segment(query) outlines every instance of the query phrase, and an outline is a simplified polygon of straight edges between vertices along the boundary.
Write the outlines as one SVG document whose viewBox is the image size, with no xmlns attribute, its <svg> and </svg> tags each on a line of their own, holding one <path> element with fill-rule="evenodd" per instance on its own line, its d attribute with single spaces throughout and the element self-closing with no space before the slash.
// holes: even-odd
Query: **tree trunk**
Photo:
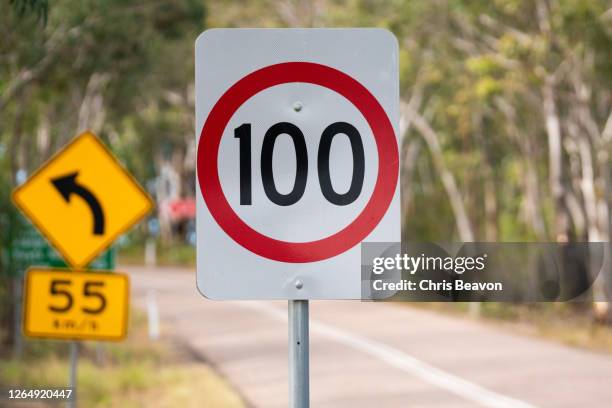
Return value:
<svg viewBox="0 0 612 408">
<path fill-rule="evenodd" d="M 77 133 L 83 132 L 84 130 L 89 129 L 98 134 L 102 128 L 106 114 L 104 106 L 103 92 L 110 79 L 108 74 L 93 73 L 90 77 L 81 103 L 78 116 Z"/>
<path fill-rule="evenodd" d="M 543 110 L 548 140 L 549 162 L 549 180 L 550 188 L 554 202 L 554 226 L 555 237 L 557 241 L 567 242 L 570 238 L 569 229 L 569 217 L 565 194 L 566 196 L 563 177 L 563 164 L 562 141 L 561 126 L 556 106 L 554 85 L 554 81 L 549 75 L 545 81 L 542 91 L 543 97 Z"/>
<path fill-rule="evenodd" d="M 408 215 L 410 212 L 412 205 L 414 194 L 412 183 L 419 154 L 421 150 L 421 139 L 413 138 L 409 140 L 405 140 L 402 145 L 401 168 L 401 186 L 402 220 L 402 227 L 406 224 Z"/>
<path fill-rule="evenodd" d="M 505 115 L 507 131 L 522 153 L 525 172 L 525 176 L 523 188 L 525 197 L 523 210 L 525 222 L 533 231 L 538 241 L 543 242 L 547 240 L 547 233 L 546 226 L 542 209 L 540 180 L 536 164 L 539 161 L 534 144 L 534 138 L 532 134 L 519 131 L 516 124 L 518 121 L 515 108 L 502 98 L 497 98 L 495 102 L 501 112 Z"/>
<path fill-rule="evenodd" d="M 424 118 L 409 106 L 405 105 L 405 109 L 406 115 L 410 118 L 413 124 L 425 141 L 428 147 L 432 157 L 434 165 L 440 177 L 445 190 L 449 198 L 450 203 L 455 219 L 460 240 L 464 242 L 474 242 L 474 234 L 465 207 L 463 198 L 460 192 L 453 174 L 448 168 L 444 159 L 438 136 L 434 130 Z"/>
</svg>

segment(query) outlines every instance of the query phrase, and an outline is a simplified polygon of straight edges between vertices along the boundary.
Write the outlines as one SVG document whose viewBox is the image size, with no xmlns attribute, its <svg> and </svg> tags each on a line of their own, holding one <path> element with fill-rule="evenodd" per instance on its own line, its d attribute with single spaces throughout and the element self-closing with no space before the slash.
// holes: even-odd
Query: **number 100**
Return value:
<svg viewBox="0 0 612 408">
<path fill-rule="evenodd" d="M 357 129 L 349 123 L 343 122 L 335 122 L 328 126 L 322 133 L 317 156 L 317 165 L 319 184 L 323 195 L 330 203 L 340 206 L 348 205 L 354 202 L 359 196 L 363 187 L 365 164 L 364 150 L 361 137 Z M 299 201 L 305 192 L 308 173 L 308 157 L 305 139 L 301 130 L 294 124 L 287 122 L 279 122 L 269 128 L 265 134 L 263 141 L 261 155 L 261 175 L 265 194 L 274 203 L 281 206 L 290 206 Z M 278 136 L 284 134 L 290 136 L 294 145 L 296 156 L 296 173 L 293 188 L 289 193 L 283 194 L 278 191 L 274 182 L 272 161 L 275 144 Z M 353 159 L 353 173 L 349 189 L 344 193 L 337 193 L 332 186 L 330 172 L 330 151 L 333 138 L 339 134 L 345 134 L 350 141 Z M 245 123 L 234 130 L 235 138 L 239 139 L 240 183 L 240 205 L 252 205 L 251 129 L 251 123 Z"/>
</svg>

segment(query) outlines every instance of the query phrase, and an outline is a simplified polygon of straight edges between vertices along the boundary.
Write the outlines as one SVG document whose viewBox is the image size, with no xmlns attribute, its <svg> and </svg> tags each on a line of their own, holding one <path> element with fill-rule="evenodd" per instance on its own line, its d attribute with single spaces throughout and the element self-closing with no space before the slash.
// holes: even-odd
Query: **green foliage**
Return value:
<svg viewBox="0 0 612 408">
<path fill-rule="evenodd" d="M 45 25 L 47 21 L 48 11 L 49 7 L 48 0 L 10 0 L 10 2 L 13 6 L 14 10 L 19 17 L 22 18 L 27 15 L 34 15 L 37 20 L 42 21 Z"/>
<path fill-rule="evenodd" d="M 364 8 L 360 11 L 370 13 L 367 21 L 394 20 L 386 26 L 393 28 L 400 41 L 401 82 L 404 99 L 408 99 L 416 82 L 424 83 L 425 93 L 421 109 L 438 135 L 445 159 L 460 187 L 477 239 L 483 239 L 486 223 L 484 182 L 493 178 L 497 239 L 522 241 L 545 238 L 534 231 L 532 222 L 525 213 L 528 199 L 526 191 L 526 160 L 536 163 L 537 191 L 541 200 L 538 209 L 548 231 L 554 230 L 551 216 L 553 204 L 548 186 L 547 143 L 541 90 L 545 77 L 559 71 L 560 81 L 570 80 L 567 72 L 576 59 L 594 60 L 582 74 L 592 90 L 593 118 L 601 129 L 610 115 L 612 43 L 610 17 L 604 17 L 610 2 L 595 0 L 539 3 L 519 0 L 424 2 L 407 0 L 388 3 L 383 9 Z M 424 181 L 418 172 L 412 183 L 414 203 L 405 215 L 405 235 L 426 239 L 448 239 L 455 223 L 441 184 L 419 189 Z M 558 110 L 564 114 L 575 95 L 571 84 L 559 85 Z M 415 167 L 430 166 L 430 156 L 421 154 Z M 406 138 L 420 137 L 414 129 Z M 357 3 L 365 8 L 370 2 Z"/>
<path fill-rule="evenodd" d="M 17 168 L 31 171 L 84 125 L 93 126 L 140 181 L 148 185 L 159 176 L 161 164 L 171 162 L 180 175 L 183 195 L 192 195 L 195 176 L 186 161 L 193 150 L 193 41 L 205 27 L 372 26 L 393 30 L 400 44 L 400 95 L 406 102 L 417 88 L 424 90 L 420 111 L 439 137 L 443 156 L 457 183 L 477 238 L 482 239 L 485 230 L 495 224 L 498 240 L 552 239 L 555 206 L 548 183 L 548 149 L 541 90 L 546 78 L 556 74 L 556 105 L 563 120 L 568 119 L 578 94 L 571 77 L 577 70 L 589 88 L 587 108 L 599 131 L 603 128 L 610 111 L 612 80 L 612 29 L 609 0 L 571 0 L 555 2 L 520 0 L 458 0 L 436 1 L 406 0 L 317 0 L 313 2 L 266 0 L 179 0 L 107 0 L 65 0 L 49 3 L 44 0 L 15 0 L 0 3 L 0 96 L 8 99 L 0 111 L 0 186 L 6 193 L 12 188 Z M 415 177 L 410 184 L 413 203 L 405 214 L 405 235 L 419 240 L 456 237 L 455 216 L 426 147 L 422 149 L 415 164 Z M 527 206 L 526 180 L 527 162 L 534 163 L 539 215 L 544 221 L 548 236 L 541 237 L 524 211 Z M 0 214 L 7 214 L 10 206 L 7 194 L 0 194 Z M 495 200 L 494 219 L 486 213 L 485 198 Z M 15 84 L 31 73 L 33 77 L 15 91 Z M 413 128 L 405 136 L 405 140 L 421 137 Z M 179 260 L 191 257 L 187 250 L 179 252 Z M 570 125 L 563 121 L 562 131 L 566 134 Z M 563 169 L 569 179 L 569 165 Z M 43 14 L 48 23 L 40 24 Z"/>
<path fill-rule="evenodd" d="M 39 24 L 30 12 L 35 2 L 0 3 L 0 100 L 10 97 L 0 111 L 0 247 L 8 249 L 8 242 L 15 234 L 10 231 L 16 211 L 10 200 L 9 192 L 13 189 L 17 170 L 23 169 L 30 173 L 39 166 L 56 150 L 85 127 L 92 127 L 115 152 L 141 182 L 146 185 L 157 176 L 156 159 L 167 156 L 184 145 L 187 136 L 192 137 L 192 107 L 187 102 L 193 75 L 192 41 L 205 25 L 206 11 L 202 2 L 194 0 L 171 1 L 63 0 L 52 3 L 45 17 L 46 25 Z M 11 309 L 7 288 L 11 287 L 6 272 L 6 250 L 0 252 L 0 315 L 7 316 Z M 32 74 L 32 78 L 13 94 L 8 94 L 23 77 Z M 166 101 L 169 94 L 180 95 L 185 102 L 178 105 Z M 11 12 L 13 6 L 21 12 Z"/>
</svg>

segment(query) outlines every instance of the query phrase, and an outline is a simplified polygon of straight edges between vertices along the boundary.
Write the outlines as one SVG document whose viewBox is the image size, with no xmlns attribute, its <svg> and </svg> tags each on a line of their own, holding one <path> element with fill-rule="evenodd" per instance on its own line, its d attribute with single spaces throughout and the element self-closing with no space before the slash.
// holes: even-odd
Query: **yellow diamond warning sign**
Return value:
<svg viewBox="0 0 612 408">
<path fill-rule="evenodd" d="M 30 337 L 94 340 L 120 340 L 126 335 L 129 307 L 129 283 L 127 275 L 118 273 L 82 272 L 74 272 L 66 270 L 42 269 L 34 268 L 27 271 L 24 295 L 24 334 Z"/>
<path fill-rule="evenodd" d="M 39 229 L 73 267 L 84 267 L 108 246 L 122 233 L 136 223 L 152 209 L 152 201 L 146 193 L 98 138 L 90 132 L 85 132 L 77 137 L 47 162 L 24 183 L 13 192 L 13 201 Z"/>
</svg>

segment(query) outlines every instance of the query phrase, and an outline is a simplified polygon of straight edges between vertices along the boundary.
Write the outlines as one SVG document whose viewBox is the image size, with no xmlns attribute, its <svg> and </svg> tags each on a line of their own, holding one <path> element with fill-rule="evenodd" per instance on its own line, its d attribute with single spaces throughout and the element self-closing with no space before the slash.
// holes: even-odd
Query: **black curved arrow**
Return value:
<svg viewBox="0 0 612 408">
<path fill-rule="evenodd" d="M 74 194 L 81 196 L 90 207 L 94 220 L 93 235 L 103 235 L 105 227 L 105 218 L 100 203 L 93 193 L 85 187 L 76 182 L 76 177 L 78 176 L 78 172 L 79 171 L 65 175 L 50 180 L 54 186 L 62 196 L 66 202 L 70 202 L 71 195 Z"/>
</svg>

